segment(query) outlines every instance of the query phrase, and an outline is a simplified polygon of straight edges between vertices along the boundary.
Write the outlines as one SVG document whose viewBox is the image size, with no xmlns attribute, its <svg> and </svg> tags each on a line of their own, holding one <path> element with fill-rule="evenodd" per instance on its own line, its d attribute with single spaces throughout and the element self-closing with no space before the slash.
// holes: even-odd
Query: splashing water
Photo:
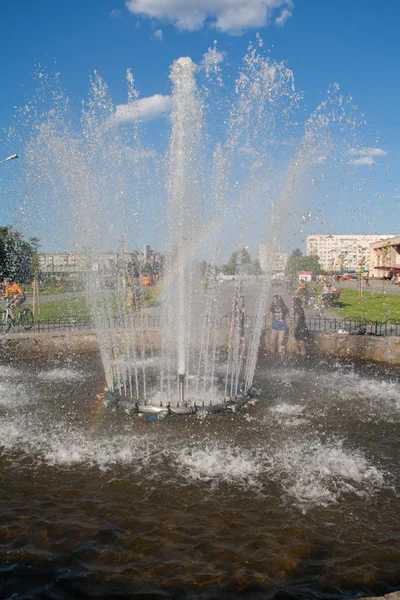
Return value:
<svg viewBox="0 0 400 600">
<path fill-rule="evenodd" d="M 128 104 L 115 107 L 105 83 L 95 71 L 79 123 L 56 77 L 52 79 L 40 71 L 38 96 L 18 114 L 31 134 L 25 148 L 26 199 L 22 211 L 52 223 L 54 237 L 66 241 L 85 258 L 87 295 L 97 333 L 108 387 L 117 388 L 134 401 L 161 398 L 167 404 L 179 400 L 178 381 L 184 384 L 186 402 L 202 402 L 215 396 L 215 381 L 219 378 L 221 396 L 234 397 L 240 383 L 247 392 L 252 386 L 266 307 L 269 299 L 271 273 L 266 273 L 260 287 L 256 320 L 244 349 L 239 306 L 247 271 L 243 260 L 246 241 L 253 237 L 254 221 L 273 251 L 280 251 L 294 204 L 310 181 L 316 181 L 319 166 L 331 156 L 337 159 L 338 135 L 342 152 L 346 146 L 346 128 L 350 133 L 356 125 L 352 103 L 342 97 L 336 84 L 328 92 L 328 97 L 301 125 L 301 94 L 295 90 L 293 73 L 282 63 L 275 62 L 250 45 L 232 90 L 230 81 L 224 86 L 215 46 L 209 50 L 203 68 L 198 68 L 189 57 L 179 58 L 171 67 L 172 96 L 162 98 L 170 113 L 169 146 L 163 149 L 163 137 L 154 142 L 157 126 L 141 117 L 144 100 L 139 98 L 131 71 L 127 73 Z M 160 353 L 155 351 L 143 289 L 138 285 L 126 288 L 132 269 L 125 251 L 126 242 L 140 248 L 148 227 L 157 232 L 166 254 L 161 301 Z M 237 251 L 236 282 L 231 303 L 231 329 L 221 349 L 217 331 L 222 295 L 215 276 L 217 267 L 231 249 Z M 112 272 L 100 254 L 118 246 L 119 262 Z M 203 291 L 200 287 L 199 265 L 202 258 L 207 260 Z M 105 284 L 111 277 L 117 281 L 116 291 L 108 294 Z M 127 290 L 134 306 L 127 307 Z M 215 368 L 220 361 L 225 365 L 222 372 Z M 139 281 L 144 266 L 139 264 Z"/>
</svg>

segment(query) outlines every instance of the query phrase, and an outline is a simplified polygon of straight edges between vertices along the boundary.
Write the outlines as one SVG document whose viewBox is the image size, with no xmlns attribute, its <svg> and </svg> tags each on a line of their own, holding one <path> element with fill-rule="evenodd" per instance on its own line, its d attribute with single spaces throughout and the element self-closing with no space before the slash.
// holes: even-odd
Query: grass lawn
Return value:
<svg viewBox="0 0 400 600">
<path fill-rule="evenodd" d="M 65 319 L 66 320 L 77 320 L 88 319 L 90 316 L 90 310 L 86 305 L 86 297 L 78 297 L 80 298 L 52 301 L 45 301 L 40 303 L 40 315 L 36 309 L 35 321 L 52 322 Z M 23 307 L 33 308 L 29 297 Z"/>
<path fill-rule="evenodd" d="M 63 299 L 52 301 L 46 301 L 40 302 L 40 315 L 36 310 L 35 321 L 52 322 L 60 320 L 86 320 L 90 319 L 90 307 L 87 306 L 85 294 L 81 297 L 69 299 Z M 162 291 L 162 287 L 150 287 L 143 290 L 146 303 L 149 307 L 157 302 Z M 120 312 L 117 306 L 115 294 L 109 299 L 113 304 L 113 312 L 116 317 Z M 32 308 L 31 299 L 28 297 L 24 307 Z"/>
<path fill-rule="evenodd" d="M 330 308 L 330 311 L 335 313 L 341 318 L 347 318 L 362 321 L 374 321 L 383 322 L 387 320 L 400 320 L 400 296 L 377 292 L 364 291 L 362 300 L 358 300 L 358 290 L 341 288 L 341 307 Z M 86 297 L 82 296 L 74 299 L 51 301 L 43 301 L 40 305 L 40 314 L 35 315 L 35 321 L 51 322 L 64 319 L 69 320 L 73 319 L 80 320 L 90 318 L 90 308 L 86 306 Z M 147 306 L 152 306 L 157 302 L 162 291 L 162 286 L 143 288 Z M 23 306 L 32 307 L 29 297 Z M 115 303 L 115 316 L 117 316 L 118 310 Z M 320 286 L 316 286 L 320 294 Z"/>
<path fill-rule="evenodd" d="M 400 320 L 400 296 L 389 294 L 384 294 L 380 291 L 367 292 L 363 290 L 363 298 L 360 300 L 358 296 L 358 291 L 353 289 L 343 289 L 342 287 L 340 300 L 342 307 L 332 308 L 330 310 L 338 314 L 341 318 L 345 318 L 369 321 L 375 321 L 382 322 L 388 320 Z"/>
<path fill-rule="evenodd" d="M 69 285 L 67 286 L 58 284 L 54 284 L 40 285 L 39 289 L 40 291 L 40 296 L 53 295 L 57 294 L 70 293 L 80 292 L 84 289 L 82 285 L 77 283 L 76 285 Z M 22 287 L 24 292 L 27 297 L 32 297 L 33 293 L 33 289 L 31 285 L 23 285 Z"/>
</svg>

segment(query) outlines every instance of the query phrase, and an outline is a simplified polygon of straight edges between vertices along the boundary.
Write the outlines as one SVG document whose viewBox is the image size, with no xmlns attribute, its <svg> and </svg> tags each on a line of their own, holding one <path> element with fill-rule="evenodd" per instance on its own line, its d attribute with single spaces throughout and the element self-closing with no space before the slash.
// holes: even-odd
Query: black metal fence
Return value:
<svg viewBox="0 0 400 600">
<path fill-rule="evenodd" d="M 381 336 L 400 336 L 400 320 L 372 321 L 362 321 L 358 319 L 348 319 L 328 318 L 321 316 L 306 316 L 306 321 L 308 329 L 312 332 L 319 332 L 330 333 L 339 332 L 353 334 Z M 89 330 L 94 328 L 93 323 L 90 319 L 68 318 L 62 318 L 49 321 L 36 320 L 30 332 L 49 332 L 83 330 Z M 144 315 L 139 318 L 135 318 L 135 327 L 158 328 L 161 324 L 161 316 Z M 215 320 L 215 327 L 221 329 L 231 328 L 232 323 L 232 317 L 229 313 Z M 256 316 L 248 316 L 246 321 L 247 329 L 251 331 L 255 327 L 256 321 Z M 123 326 L 126 321 L 126 317 L 122 317 L 113 321 L 113 327 Z M 269 316 L 264 314 L 262 326 L 264 330 L 269 330 Z M 18 324 L 12 328 L 12 332 L 24 332 L 22 326 Z"/>
<path fill-rule="evenodd" d="M 94 327 L 93 321 L 87 318 L 62 318 L 50 321 L 43 321 L 41 320 L 35 321 L 34 325 L 31 331 L 36 332 L 50 332 L 74 330 L 93 329 Z M 143 315 L 142 317 L 135 319 L 135 326 L 140 327 L 155 328 L 160 327 L 160 316 Z M 112 325 L 115 327 L 122 327 L 126 322 L 126 318 L 124 317 L 114 319 Z M 17 330 L 22 331 L 22 327 L 18 324 Z M 106 323 L 105 327 L 112 324 L 110 323 Z"/>
<path fill-rule="evenodd" d="M 356 318 L 350 319 L 344 319 L 308 316 L 306 319 L 307 325 L 310 331 L 328 332 L 339 332 L 363 335 L 386 336 L 400 336 L 400 320 L 386 320 L 382 322 L 378 321 L 364 321 Z"/>
<path fill-rule="evenodd" d="M 305 317 L 308 329 L 312 332 L 319 332 L 330 333 L 339 332 L 364 335 L 385 336 L 400 336 L 400 320 L 370 321 L 364 321 L 357 318 L 349 318 L 345 319 L 333 318 L 328 318 L 320 315 L 314 316 L 309 315 Z M 230 327 L 232 322 L 232 316 L 228 314 L 217 320 L 216 327 L 223 328 Z M 256 321 L 256 316 L 247 316 L 247 325 L 250 329 L 254 328 Z M 263 320 L 263 329 L 269 330 L 269 315 L 264 315 Z"/>
</svg>

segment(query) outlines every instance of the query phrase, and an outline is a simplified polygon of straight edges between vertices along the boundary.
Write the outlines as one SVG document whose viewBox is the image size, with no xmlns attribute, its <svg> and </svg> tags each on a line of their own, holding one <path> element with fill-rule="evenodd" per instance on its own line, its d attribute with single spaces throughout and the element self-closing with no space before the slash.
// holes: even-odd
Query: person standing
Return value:
<svg viewBox="0 0 400 600">
<path fill-rule="evenodd" d="M 304 359 L 306 358 L 306 342 L 308 338 L 309 334 L 305 319 L 305 314 L 301 304 L 301 300 L 295 296 L 293 299 L 293 309 L 292 332 L 295 344 L 295 353 L 300 356 Z"/>
<path fill-rule="evenodd" d="M 278 353 L 281 357 L 285 351 L 285 337 L 288 329 L 289 311 L 282 298 L 280 295 L 274 295 L 270 307 L 270 350 L 272 354 Z"/>
</svg>

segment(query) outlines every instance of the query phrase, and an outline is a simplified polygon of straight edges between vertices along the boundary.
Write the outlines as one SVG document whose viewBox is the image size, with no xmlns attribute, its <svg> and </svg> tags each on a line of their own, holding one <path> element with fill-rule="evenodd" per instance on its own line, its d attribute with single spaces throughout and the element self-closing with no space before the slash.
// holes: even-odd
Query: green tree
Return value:
<svg viewBox="0 0 400 600">
<path fill-rule="evenodd" d="M 205 260 L 202 260 L 200 263 L 200 279 L 204 280 L 208 274 L 209 271 L 211 267 Z"/>
<path fill-rule="evenodd" d="M 295 249 L 292 253 L 289 258 L 285 269 L 285 273 L 293 276 L 297 276 L 298 271 L 311 271 L 315 275 L 322 273 L 323 269 L 319 263 L 319 257 L 316 255 L 312 255 L 304 256 L 299 249 Z"/>
<path fill-rule="evenodd" d="M 13 228 L 7 227 L 0 227 L 0 273 L 2 278 L 7 277 L 14 281 L 21 283 L 30 283 L 34 277 L 35 257 L 35 253 L 37 253 L 37 247 L 34 247 L 23 238 L 22 234 Z M 33 238 L 35 244 L 39 241 L 35 238 Z"/>
<path fill-rule="evenodd" d="M 230 258 L 228 263 L 222 267 L 223 273 L 226 275 L 237 275 L 239 268 L 242 268 L 244 272 L 248 273 L 249 269 L 248 265 L 252 264 L 251 263 L 251 258 L 249 253 L 246 248 L 242 248 L 238 251 L 233 252 Z"/>
<path fill-rule="evenodd" d="M 300 266 L 300 262 L 303 257 L 301 250 L 297 248 L 297 249 L 293 250 L 292 254 L 289 256 L 288 261 L 285 268 L 285 273 L 291 275 L 296 276 L 298 271 L 301 270 Z"/>
<path fill-rule="evenodd" d="M 310 271 L 315 275 L 322 274 L 323 270 L 319 262 L 319 257 L 316 255 L 307 255 L 309 256 L 304 256 L 301 262 L 302 266 L 300 270 L 303 270 Z"/>
<path fill-rule="evenodd" d="M 254 266 L 254 274 L 258 276 L 261 275 L 262 275 L 262 271 L 261 266 L 259 260 L 260 259 L 255 259 L 253 264 Z"/>
<path fill-rule="evenodd" d="M 39 253 L 40 242 L 39 238 L 33 237 L 31 238 L 30 239 L 30 245 L 32 249 L 32 266 L 33 274 L 35 278 L 39 278 L 40 274 L 40 270 Z"/>
</svg>

